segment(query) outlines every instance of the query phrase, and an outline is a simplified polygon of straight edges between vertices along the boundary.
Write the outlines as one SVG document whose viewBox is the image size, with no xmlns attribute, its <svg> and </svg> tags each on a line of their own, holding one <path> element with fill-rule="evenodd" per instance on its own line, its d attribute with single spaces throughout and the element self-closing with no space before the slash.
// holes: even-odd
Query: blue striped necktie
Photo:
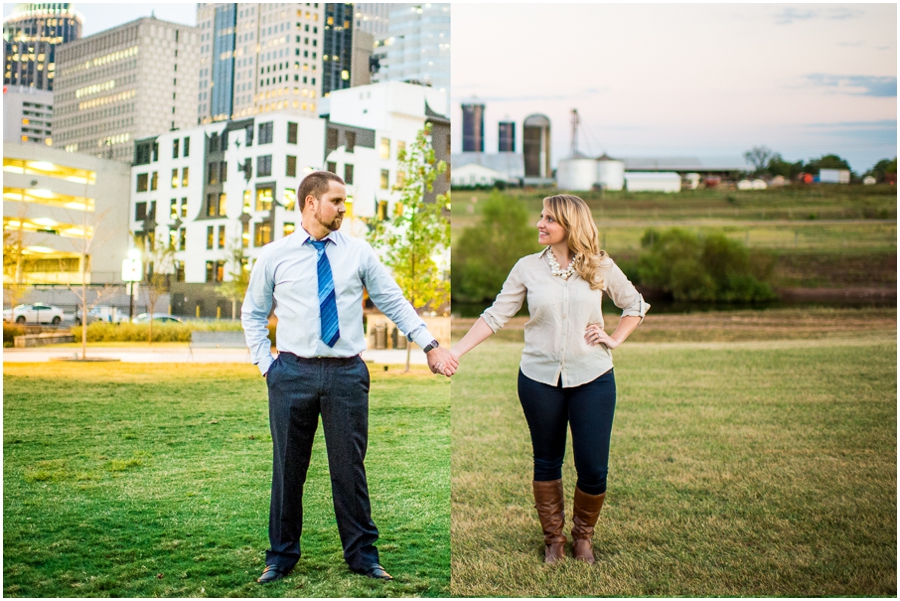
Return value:
<svg viewBox="0 0 900 601">
<path fill-rule="evenodd" d="M 331 267 L 325 251 L 327 239 L 317 241 L 310 238 L 310 243 L 316 248 L 318 255 L 317 267 L 318 281 L 318 294 L 320 310 L 321 339 L 330 347 L 334 347 L 340 337 L 338 316 L 335 290 Z"/>
</svg>

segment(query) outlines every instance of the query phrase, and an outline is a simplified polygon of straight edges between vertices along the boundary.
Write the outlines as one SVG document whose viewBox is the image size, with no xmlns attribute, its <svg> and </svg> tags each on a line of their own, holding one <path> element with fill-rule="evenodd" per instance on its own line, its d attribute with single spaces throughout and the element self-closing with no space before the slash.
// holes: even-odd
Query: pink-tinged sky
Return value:
<svg viewBox="0 0 900 601">
<path fill-rule="evenodd" d="M 739 156 L 755 145 L 766 145 L 791 161 L 835 153 L 849 160 L 854 169 L 862 173 L 880 159 L 897 155 L 897 9 L 895 4 L 797 5 L 747 4 L 454 4 L 452 26 L 452 109 L 454 153 L 461 151 L 461 102 L 470 102 L 474 94 L 485 105 L 486 152 L 497 151 L 497 122 L 508 118 L 517 122 L 517 151 L 521 151 L 521 123 L 528 114 L 543 113 L 552 120 L 553 164 L 570 153 L 570 110 L 577 107 L 582 120 L 578 149 L 593 156 L 605 151 L 612 156 Z"/>
</svg>

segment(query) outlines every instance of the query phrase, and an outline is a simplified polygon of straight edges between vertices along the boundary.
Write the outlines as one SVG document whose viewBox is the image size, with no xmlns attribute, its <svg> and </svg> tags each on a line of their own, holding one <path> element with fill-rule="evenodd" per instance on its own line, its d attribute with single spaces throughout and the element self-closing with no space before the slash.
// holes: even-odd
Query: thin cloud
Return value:
<svg viewBox="0 0 900 601">
<path fill-rule="evenodd" d="M 864 11 L 847 7 L 840 7 L 816 9 L 790 7 L 786 7 L 779 13 L 773 16 L 775 21 L 779 25 L 790 24 L 799 21 L 807 21 L 817 19 L 829 19 L 842 20 L 856 18 L 860 17 L 864 15 Z"/>
<path fill-rule="evenodd" d="M 805 78 L 807 85 L 824 88 L 830 90 L 834 93 L 841 93 L 853 95 L 879 97 L 897 97 L 897 77 L 891 77 L 817 74 L 807 74 Z"/>
</svg>

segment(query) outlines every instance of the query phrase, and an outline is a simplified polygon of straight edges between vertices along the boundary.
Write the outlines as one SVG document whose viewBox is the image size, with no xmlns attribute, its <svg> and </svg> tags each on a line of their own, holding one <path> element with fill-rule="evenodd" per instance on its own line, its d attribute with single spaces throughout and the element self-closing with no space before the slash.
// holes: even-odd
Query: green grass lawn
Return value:
<svg viewBox="0 0 900 601">
<path fill-rule="evenodd" d="M 819 339 L 758 340 L 747 342 L 630 342 L 615 352 L 618 400 L 611 452 L 608 495 L 594 539 L 598 562 L 593 567 L 570 559 L 551 567 L 542 563 L 543 541 L 531 494 L 531 450 L 529 434 L 516 394 L 516 375 L 522 342 L 491 339 L 466 356 L 453 382 L 452 439 L 452 594 L 459 596 L 703 596 L 896 596 L 897 354 L 895 317 L 892 327 Z M 564 469 L 569 534 L 575 477 L 570 444 Z"/>
<path fill-rule="evenodd" d="M 264 587 L 253 582 L 264 567 L 271 472 L 271 451 L 265 383 L 253 366 L 136 364 L 88 365 L 6 364 L 4 368 L 4 595 L 25 597 L 124 596 L 298 596 L 351 597 L 390 596 L 445 596 L 449 595 L 450 529 L 450 383 L 418 367 L 410 376 L 372 369 L 369 451 L 367 465 L 374 520 L 379 527 L 382 564 L 397 578 L 389 584 L 352 574 L 344 563 L 332 507 L 324 440 L 320 427 L 305 493 L 303 556 L 294 571 L 283 581 Z"/>
</svg>

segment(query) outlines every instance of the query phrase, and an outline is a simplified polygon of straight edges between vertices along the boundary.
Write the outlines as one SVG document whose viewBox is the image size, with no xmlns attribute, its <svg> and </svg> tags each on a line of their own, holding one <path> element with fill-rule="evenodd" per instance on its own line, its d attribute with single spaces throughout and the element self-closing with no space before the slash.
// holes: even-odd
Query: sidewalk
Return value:
<svg viewBox="0 0 900 601">
<path fill-rule="evenodd" d="M 250 357 L 247 349 L 195 349 L 192 356 L 187 347 L 182 348 L 114 348 L 92 347 L 88 349 L 87 358 L 99 358 L 118 359 L 123 362 L 132 363 L 243 363 L 250 364 Z M 80 348 L 44 347 L 23 349 L 3 348 L 3 363 L 46 362 L 62 358 L 80 357 L 81 352 Z M 393 365 L 404 365 L 406 360 L 406 350 L 367 350 L 361 355 L 367 363 Z M 427 360 L 423 350 L 416 348 L 411 352 L 411 365 L 427 365 Z"/>
</svg>

